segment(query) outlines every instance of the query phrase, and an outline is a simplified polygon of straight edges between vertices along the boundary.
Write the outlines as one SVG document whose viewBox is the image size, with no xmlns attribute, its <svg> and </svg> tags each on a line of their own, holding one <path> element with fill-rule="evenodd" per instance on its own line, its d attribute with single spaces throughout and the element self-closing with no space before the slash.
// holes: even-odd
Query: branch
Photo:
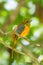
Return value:
<svg viewBox="0 0 43 65">
<path fill-rule="evenodd" d="M 24 53 L 19 51 L 14 48 L 13 51 L 14 51 L 20 54 L 30 56 L 33 62 L 37 63 L 37 65 L 39 65 L 39 63 L 37 59 L 37 58 L 34 57 L 30 50 L 26 48 L 26 47 L 22 45 Z M 1 43 L 7 48 L 11 49 L 12 51 L 12 47 L 10 46 L 5 42 L 1 40 L 0 39 L 0 43 Z"/>
<path fill-rule="evenodd" d="M 12 31 L 7 32 L 3 32 L 0 28 L 0 36 L 6 36 L 12 34 Z"/>
<path fill-rule="evenodd" d="M 15 20 L 17 16 L 20 11 L 21 8 L 24 4 L 25 0 L 20 0 L 19 3 L 19 4 L 15 11 L 13 12 L 8 20 L 2 28 L 3 31 L 6 31 L 9 25 L 13 23 Z"/>
<path fill-rule="evenodd" d="M 35 58 L 30 50 L 26 48 L 25 46 L 22 45 L 23 49 L 24 52 L 21 52 L 17 50 L 15 48 L 13 50 L 14 51 L 22 55 L 27 55 L 27 56 L 31 57 L 32 61 L 37 64 L 36 65 L 39 65 L 39 62 L 38 62 L 37 58 Z M 0 40 L 0 43 L 2 43 L 7 48 L 12 50 L 12 47 L 8 45 L 7 43 L 1 40 Z M 35 65 L 35 64 L 34 65 Z"/>
<path fill-rule="evenodd" d="M 2 44 L 7 48 L 11 49 L 12 51 L 12 47 L 10 46 L 5 42 L 1 40 L 0 41 L 1 45 Z M 19 51 L 14 48 L 13 51 L 14 51 L 20 54 L 24 55 L 25 54 Z"/>
<path fill-rule="evenodd" d="M 25 37 L 21 37 L 16 31 L 15 33 L 16 35 L 21 38 L 26 40 L 26 41 L 30 42 L 30 45 L 33 45 L 40 48 L 43 48 L 43 44 L 42 46 L 39 41 L 35 42 L 34 41 L 30 41 L 29 39 Z M 11 34 L 12 36 L 12 31 L 6 32 L 4 33 L 0 28 L 0 36 L 6 36 Z M 34 43 L 35 43 L 35 44 L 34 45 Z"/>
<path fill-rule="evenodd" d="M 23 45 L 22 46 L 24 51 L 27 56 L 31 57 L 32 61 L 36 63 L 36 64 L 33 65 L 39 65 L 39 63 L 37 59 L 38 58 L 35 58 L 31 51 L 28 49 Z"/>
<path fill-rule="evenodd" d="M 30 42 L 30 45 L 33 45 L 37 47 L 43 48 L 43 44 L 42 46 L 39 41 L 35 42 L 37 41 L 32 41 L 27 38 L 28 37 L 24 37 L 20 36 L 15 30 L 15 34 L 19 37 L 26 40 L 26 41 Z M 35 44 L 34 45 L 34 43 L 35 43 Z M 37 43 L 39 44 L 36 44 Z"/>
<path fill-rule="evenodd" d="M 43 23 L 43 7 L 40 6 L 40 4 L 36 3 L 36 15 L 40 20 L 41 23 Z"/>
</svg>

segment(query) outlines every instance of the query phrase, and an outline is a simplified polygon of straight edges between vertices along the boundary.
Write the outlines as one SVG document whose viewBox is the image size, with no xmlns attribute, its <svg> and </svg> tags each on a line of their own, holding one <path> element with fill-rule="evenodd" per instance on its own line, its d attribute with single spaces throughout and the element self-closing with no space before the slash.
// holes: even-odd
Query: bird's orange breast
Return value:
<svg viewBox="0 0 43 65">
<path fill-rule="evenodd" d="M 24 37 L 29 33 L 30 29 L 30 27 L 29 26 L 25 26 L 25 27 L 23 31 L 20 35 L 20 36 Z"/>
</svg>

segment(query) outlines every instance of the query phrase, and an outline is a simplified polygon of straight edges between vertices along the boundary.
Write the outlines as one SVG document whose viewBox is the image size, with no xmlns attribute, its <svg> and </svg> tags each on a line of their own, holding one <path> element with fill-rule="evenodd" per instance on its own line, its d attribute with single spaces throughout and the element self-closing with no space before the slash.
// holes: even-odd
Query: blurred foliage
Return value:
<svg viewBox="0 0 43 65">
<path fill-rule="evenodd" d="M 35 15 L 36 13 L 35 12 L 38 11 L 36 10 L 36 4 L 40 5 L 42 8 L 43 9 L 43 0 L 25 0 L 25 4 L 20 8 L 20 11 L 18 13 L 16 17 L 15 20 L 12 21 L 12 23 L 9 25 L 9 23 L 12 20 L 8 21 L 13 12 L 15 12 L 15 11 L 17 7 L 16 6 L 18 6 L 19 3 L 19 0 L 12 0 L 10 1 L 10 0 L 0 0 L 0 30 L 2 30 L 3 31 L 5 25 L 7 26 L 7 25 L 9 25 L 5 32 L 13 31 L 13 28 L 15 25 L 19 25 L 19 23 L 21 23 L 25 18 L 28 18 L 29 19 L 29 23 L 30 23 L 30 31 L 29 34 L 25 37 L 30 41 L 28 41 L 30 44 L 26 45 L 26 43 L 24 45 L 29 51 L 32 52 L 33 55 L 35 58 L 37 58 L 38 62 L 40 63 L 40 65 L 43 65 L 43 21 L 41 23 L 40 18 L 37 17 L 37 15 Z M 7 45 L 12 45 L 12 35 L 9 34 L 9 35 L 6 36 L 6 35 L 4 35 L 2 34 L 2 37 L 0 32 L 0 40 L 2 40 L 0 41 L 0 65 L 38 65 L 38 64 L 33 64 L 34 63 L 31 57 L 27 56 L 27 54 L 26 55 L 23 55 L 16 52 L 14 52 L 14 58 L 12 59 L 10 57 L 11 54 L 10 54 L 9 48 L 6 47 L 1 43 L 1 41 L 3 41 L 7 43 Z M 17 45 L 15 48 L 19 51 L 20 50 L 21 52 L 24 52 L 22 46 L 20 44 L 22 44 L 23 46 L 22 39 L 21 38 L 18 40 Z M 18 3 L 14 4 L 15 3 L 15 1 Z M 41 17 L 42 19 L 43 20 L 43 17 Z M 6 7 L 5 7 L 5 4 L 6 4 Z M 15 6 L 15 8 L 12 7 Z M 8 24 L 6 25 L 6 23 Z M 23 0 L 20 0 L 23 1 Z M 9 9 L 10 6 L 10 9 Z M 15 14 L 17 13 L 17 12 Z M 13 18 L 11 17 L 13 19 Z M 42 55 L 40 56 L 40 55 Z M 12 2 L 12 3 L 11 3 Z M 13 3 L 14 2 L 14 3 Z M 7 3 L 7 4 L 6 3 Z M 43 13 L 42 14 L 43 14 Z M 14 16 L 15 16 L 15 15 Z M 24 21 L 25 22 L 25 21 Z M 8 22 L 8 23 L 7 22 Z M 3 33 L 3 32 L 2 32 Z M 5 44 L 6 45 L 6 44 Z M 24 49 L 25 50 L 25 49 Z M 35 61 L 36 61 L 36 60 Z"/>
</svg>

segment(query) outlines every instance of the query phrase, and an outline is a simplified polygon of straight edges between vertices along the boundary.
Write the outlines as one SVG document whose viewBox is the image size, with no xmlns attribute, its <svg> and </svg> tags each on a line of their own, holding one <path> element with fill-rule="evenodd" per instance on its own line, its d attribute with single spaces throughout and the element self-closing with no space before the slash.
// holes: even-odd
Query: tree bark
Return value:
<svg viewBox="0 0 43 65">
<path fill-rule="evenodd" d="M 36 15 L 39 19 L 42 24 L 43 22 L 43 7 L 39 6 L 41 5 L 37 3 L 36 6 Z"/>
</svg>

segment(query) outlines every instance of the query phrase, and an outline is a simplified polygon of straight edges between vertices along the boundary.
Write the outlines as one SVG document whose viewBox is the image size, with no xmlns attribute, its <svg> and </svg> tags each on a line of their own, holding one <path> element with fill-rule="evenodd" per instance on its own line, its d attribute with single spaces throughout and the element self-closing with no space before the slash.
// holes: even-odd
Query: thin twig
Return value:
<svg viewBox="0 0 43 65">
<path fill-rule="evenodd" d="M 27 56 L 31 57 L 32 61 L 36 63 L 38 65 L 39 65 L 39 63 L 37 59 L 38 58 L 35 58 L 31 51 L 28 49 L 23 45 L 22 46 L 24 51 Z"/>
<path fill-rule="evenodd" d="M 12 31 L 7 32 L 3 32 L 0 28 L 0 36 L 6 36 L 13 33 L 12 32 Z"/>
<path fill-rule="evenodd" d="M 37 60 L 33 55 L 26 47 L 22 45 L 23 49 L 25 53 L 19 51 L 14 48 L 13 51 L 14 51 L 20 54 L 29 56 L 33 59 L 31 60 L 37 63 L 37 65 L 39 65 L 39 64 Z M 6 47 L 12 50 L 12 47 L 8 45 L 8 44 L 1 40 L 0 39 L 0 43 L 1 43 Z"/>
<path fill-rule="evenodd" d="M 10 46 L 5 42 L 1 40 L 0 39 L 0 43 L 4 45 L 6 47 L 12 50 L 12 47 Z M 14 48 L 13 51 L 14 51 L 20 54 L 24 55 L 25 54 L 19 51 Z"/>
<path fill-rule="evenodd" d="M 22 46 L 25 53 L 19 51 L 14 48 L 13 51 L 14 51 L 20 54 L 29 56 L 33 59 L 31 60 L 38 63 L 38 65 L 39 65 L 38 61 L 37 60 L 33 55 L 26 47 Z M 1 43 L 6 47 L 12 50 L 12 47 L 8 45 L 8 44 L 1 40 L 0 39 L 0 43 Z"/>
</svg>

